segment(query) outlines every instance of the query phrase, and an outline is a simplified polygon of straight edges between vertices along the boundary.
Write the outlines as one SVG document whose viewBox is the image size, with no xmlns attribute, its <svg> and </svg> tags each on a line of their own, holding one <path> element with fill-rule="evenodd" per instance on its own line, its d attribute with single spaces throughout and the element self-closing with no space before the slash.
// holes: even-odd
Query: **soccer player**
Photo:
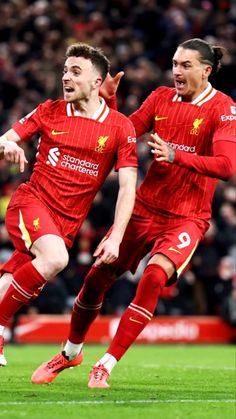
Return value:
<svg viewBox="0 0 236 419">
<path fill-rule="evenodd" d="M 207 79 L 220 68 L 223 52 L 220 47 L 213 46 L 201 39 L 190 39 L 179 45 L 173 57 L 173 70 L 174 88 L 160 87 L 150 94 L 139 109 L 129 117 L 135 126 L 137 137 L 148 131 L 155 131 L 149 144 L 154 154 L 154 158 L 143 182 L 137 191 L 135 206 L 120 247 L 119 257 L 115 262 L 108 265 L 98 258 L 87 275 L 83 286 L 74 303 L 69 334 L 64 350 L 49 361 L 42 364 L 32 375 L 32 383 L 47 383 L 53 381 L 60 372 L 76 363 L 80 358 L 83 344 L 88 328 L 99 312 L 106 290 L 117 277 L 128 270 L 134 273 L 140 260 L 150 252 L 150 258 L 138 285 L 135 297 L 122 315 L 117 331 L 105 354 L 93 367 L 90 374 L 88 386 L 92 388 L 109 388 L 108 379 L 113 368 L 125 353 L 152 318 L 162 289 L 175 281 L 187 265 L 209 225 L 212 200 L 218 178 L 227 181 L 235 173 L 236 164 L 235 129 L 236 107 L 231 98 L 213 88 Z"/>
<path fill-rule="evenodd" d="M 39 293 L 41 288 L 68 264 L 68 252 L 79 229 L 86 216 L 95 196 L 113 167 L 118 171 L 119 189 L 115 210 L 114 223 L 111 234 L 100 246 L 94 256 L 100 255 L 101 263 L 108 265 L 118 257 L 120 244 L 134 205 L 137 173 L 137 163 L 135 130 L 128 118 L 107 106 L 103 98 L 99 97 L 99 89 L 109 70 L 109 61 L 100 49 L 79 43 L 68 46 L 62 79 L 64 99 L 55 101 L 49 100 L 39 105 L 35 110 L 15 124 L 0 139 L 0 154 L 9 161 L 20 164 L 20 171 L 24 170 L 26 159 L 22 148 L 16 143 L 21 140 L 26 141 L 39 132 L 41 136 L 39 143 L 36 163 L 29 181 L 20 185 L 10 201 L 6 215 L 6 226 L 16 250 L 11 258 L 2 267 L 3 283 L 11 274 L 12 280 L 0 304 L 0 365 L 6 365 L 3 349 L 3 332 L 10 319 L 22 305 L 26 304 Z"/>
</svg>

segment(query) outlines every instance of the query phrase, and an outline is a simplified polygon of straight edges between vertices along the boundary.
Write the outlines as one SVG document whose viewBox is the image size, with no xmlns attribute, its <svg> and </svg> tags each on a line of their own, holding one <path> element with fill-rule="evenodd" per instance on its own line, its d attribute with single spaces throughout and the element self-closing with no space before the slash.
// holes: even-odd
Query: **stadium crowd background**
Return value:
<svg viewBox="0 0 236 419">
<path fill-rule="evenodd" d="M 228 51 L 224 59 L 224 67 L 212 80 L 213 86 L 236 99 L 236 1 L 218 0 L 205 1 L 183 0 L 67 0 L 39 0 L 35 1 L 17 0 L 0 2 L 0 134 L 9 129 L 12 123 L 33 110 L 39 103 L 49 98 L 55 99 L 62 96 L 61 79 L 65 49 L 72 42 L 82 41 L 102 48 L 111 61 L 111 75 L 123 69 L 125 73 L 118 90 L 118 109 L 127 115 L 135 111 L 150 92 L 159 85 L 172 85 L 171 72 L 172 55 L 180 42 L 193 37 L 202 37 L 213 44 L 224 46 Z M 209 230 L 194 256 L 187 270 L 177 285 L 163 291 L 163 296 L 159 303 L 157 313 L 171 315 L 221 315 L 236 327 L 236 176 L 228 182 L 219 182 L 213 205 L 213 216 Z M 44 313 L 63 313 L 70 312 L 74 299 L 93 260 L 92 253 L 98 243 L 112 223 L 114 205 L 117 191 L 116 174 L 111 173 L 102 191 L 97 194 L 94 204 L 70 252 L 69 266 L 53 281 L 46 286 L 41 295 L 26 311 Z M 11 195 L 19 184 L 30 176 L 37 149 L 37 137 L 24 146 L 29 163 L 26 172 L 20 175 L 17 167 L 0 160 L 0 265 L 8 259 L 13 249 L 4 225 L 5 211 Z M 141 262 L 136 275 L 125 274 L 108 292 L 102 310 L 103 314 L 120 314 L 133 297 L 137 282 L 143 267 Z M 144 139 L 138 144 L 139 166 L 139 182 L 142 178 L 152 156 Z"/>
</svg>

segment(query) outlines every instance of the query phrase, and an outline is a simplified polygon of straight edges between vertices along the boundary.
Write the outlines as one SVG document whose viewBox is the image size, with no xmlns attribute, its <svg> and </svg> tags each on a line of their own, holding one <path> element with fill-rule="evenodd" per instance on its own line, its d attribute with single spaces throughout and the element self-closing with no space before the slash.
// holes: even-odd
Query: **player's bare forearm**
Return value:
<svg viewBox="0 0 236 419">
<path fill-rule="evenodd" d="M 1 159 L 5 158 L 5 160 L 11 163 L 18 164 L 19 164 L 20 169 L 20 173 L 24 171 L 25 165 L 27 162 L 24 151 L 21 147 L 18 146 L 17 141 L 18 143 L 21 139 L 17 133 L 12 129 L 10 129 L 10 130 L 0 137 L 0 157 Z"/>
<path fill-rule="evenodd" d="M 113 236 L 117 236 L 117 240 L 122 240 L 124 233 L 132 213 L 133 208 L 134 206 L 136 189 L 137 179 L 137 168 L 133 167 L 127 167 L 119 169 L 119 191 L 117 199 L 113 228 L 112 232 Z"/>
<path fill-rule="evenodd" d="M 124 233 L 128 223 L 131 216 L 134 205 L 136 188 L 137 176 L 137 168 L 124 168 L 119 170 L 119 191 L 116 205 L 114 221 L 111 234 L 100 243 L 95 252 L 93 256 L 99 256 L 99 260 L 95 264 L 110 263 L 114 262 L 117 258 L 119 254 L 119 247 L 121 242 L 123 238 Z"/>
</svg>

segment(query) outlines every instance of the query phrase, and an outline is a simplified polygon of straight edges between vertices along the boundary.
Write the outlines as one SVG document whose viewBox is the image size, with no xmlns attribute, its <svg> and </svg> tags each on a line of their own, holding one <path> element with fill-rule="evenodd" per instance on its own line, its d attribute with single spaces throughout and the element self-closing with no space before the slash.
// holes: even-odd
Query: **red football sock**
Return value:
<svg viewBox="0 0 236 419">
<path fill-rule="evenodd" d="M 110 275 L 103 270 L 94 266 L 90 270 L 85 279 L 84 284 L 80 292 L 75 301 L 72 313 L 70 326 L 70 330 L 68 339 L 73 343 L 77 344 L 83 342 L 90 326 L 95 319 L 99 313 L 102 306 L 104 295 L 106 291 L 113 283 L 115 279 Z"/>
<path fill-rule="evenodd" d="M 149 264 L 145 270 L 140 280 L 135 297 L 129 306 L 122 315 L 117 331 L 107 351 L 110 355 L 113 355 L 118 361 L 133 343 L 151 319 L 157 304 L 158 298 L 162 289 L 168 280 L 168 276 L 161 266 L 154 264 Z"/>
<path fill-rule="evenodd" d="M 6 326 L 13 315 L 25 304 L 33 297 L 34 293 L 38 294 L 38 288 L 45 284 L 46 282 L 45 278 L 38 272 L 31 262 L 28 262 L 20 268 L 13 274 L 13 278 L 12 282 L 2 300 L 0 304 L 0 325 Z"/>
</svg>

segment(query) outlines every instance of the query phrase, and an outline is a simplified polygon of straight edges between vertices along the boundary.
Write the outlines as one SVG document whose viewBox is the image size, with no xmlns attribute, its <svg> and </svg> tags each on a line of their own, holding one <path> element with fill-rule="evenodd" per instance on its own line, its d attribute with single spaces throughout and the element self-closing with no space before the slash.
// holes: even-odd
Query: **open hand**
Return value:
<svg viewBox="0 0 236 419">
<path fill-rule="evenodd" d="M 113 78 L 110 73 L 108 73 L 106 78 L 102 84 L 99 91 L 100 96 L 102 96 L 105 100 L 106 101 L 116 94 L 120 81 L 124 74 L 124 72 L 123 71 L 118 72 Z"/>
<path fill-rule="evenodd" d="M 175 150 L 165 141 L 160 138 L 157 133 L 153 133 L 155 134 L 151 134 L 152 141 L 148 141 L 148 146 L 152 147 L 151 151 L 154 155 L 155 160 L 160 162 L 162 161 L 172 163 L 174 162 L 175 154 Z"/>
</svg>

